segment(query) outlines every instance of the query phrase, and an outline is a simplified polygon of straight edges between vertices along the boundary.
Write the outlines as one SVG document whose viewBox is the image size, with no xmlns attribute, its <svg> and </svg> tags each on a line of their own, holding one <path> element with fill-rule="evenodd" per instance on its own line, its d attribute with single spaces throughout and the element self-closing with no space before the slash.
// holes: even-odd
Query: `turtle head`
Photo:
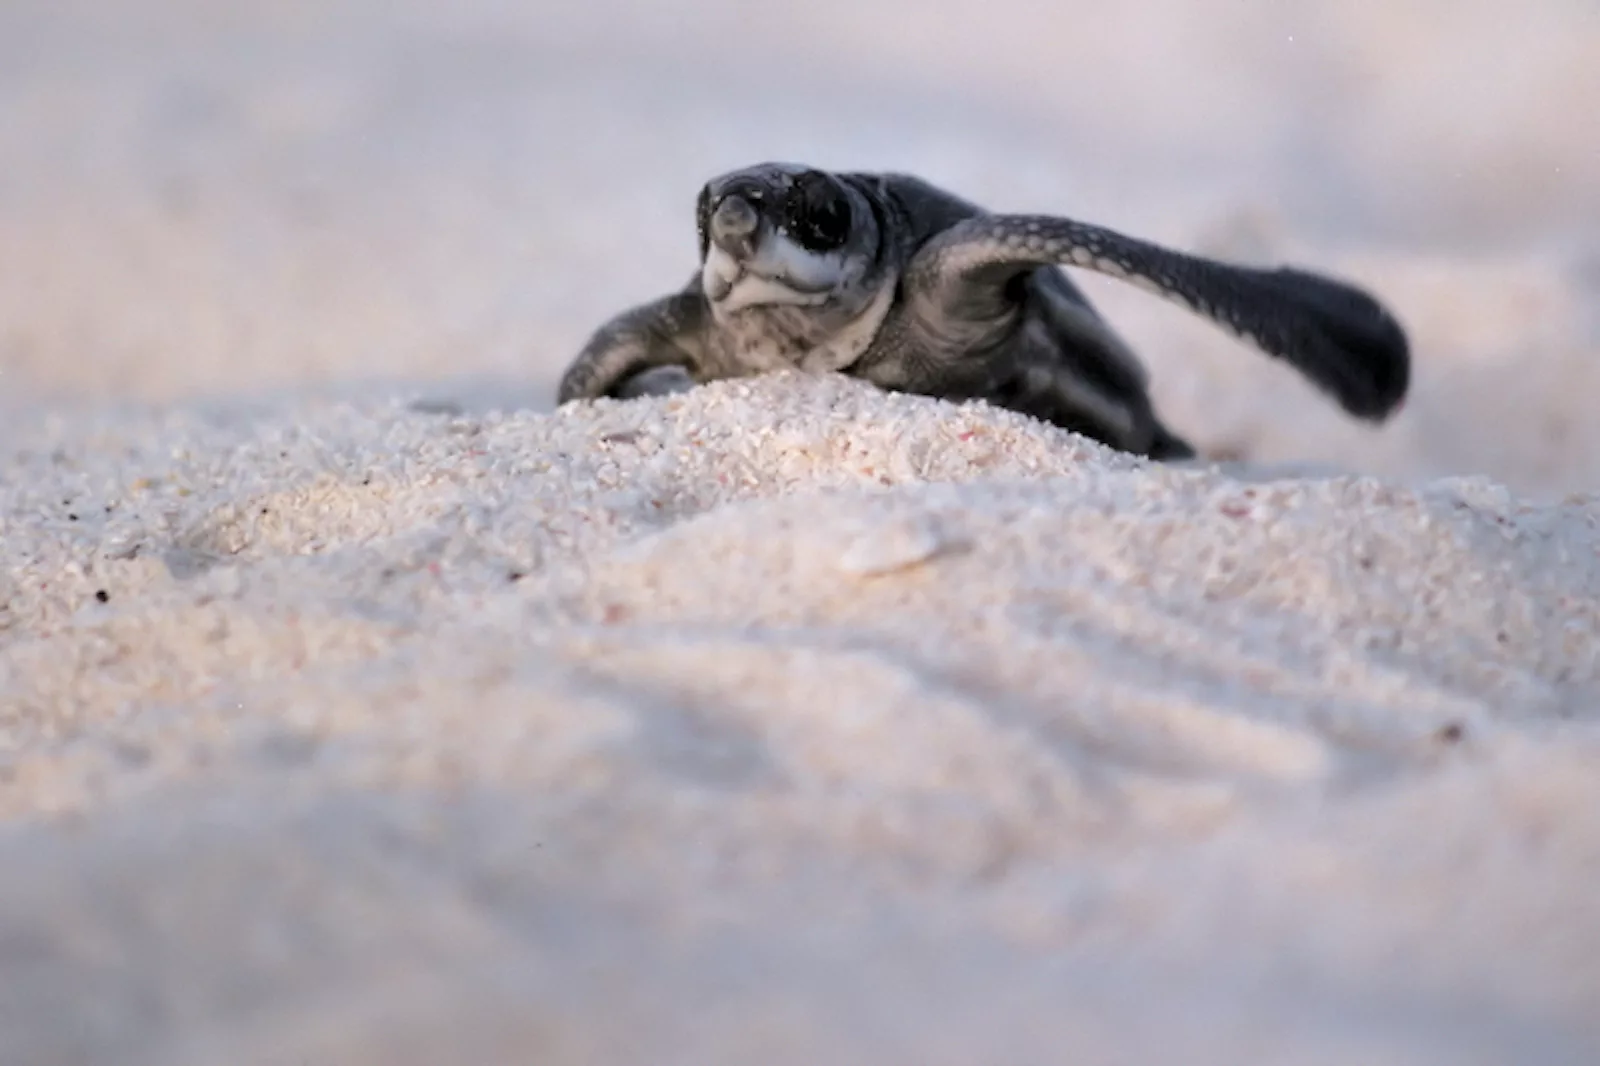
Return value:
<svg viewBox="0 0 1600 1066">
<path fill-rule="evenodd" d="M 730 172 L 711 180 L 700 190 L 697 213 L 702 288 L 715 309 L 728 313 L 766 304 L 826 308 L 854 302 L 878 255 L 879 235 L 874 213 L 861 191 L 839 177 L 813 168 L 787 163 L 765 163 Z"/>
</svg>

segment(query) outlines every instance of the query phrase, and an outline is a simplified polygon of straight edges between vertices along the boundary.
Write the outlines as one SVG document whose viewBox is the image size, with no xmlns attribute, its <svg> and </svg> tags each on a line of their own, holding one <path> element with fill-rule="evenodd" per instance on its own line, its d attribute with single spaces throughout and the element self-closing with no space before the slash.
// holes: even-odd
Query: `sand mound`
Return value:
<svg viewBox="0 0 1600 1066">
<path fill-rule="evenodd" d="M 1532 1064 L 1600 1062 L 1598 518 L 1600 483 L 1600 240 L 1594 124 L 1600 33 L 1592 0 L 1537 0 L 1516 9 L 1430 0 L 1363 5 L 995 0 L 919 5 L 374 0 L 8 0 L 0 24 L 0 1066 L 577 1064 Z M 1414 395 L 1381 432 L 1351 421 L 1282 365 L 1114 278 L 1076 278 L 1149 363 L 1158 409 L 1188 440 L 1255 465 L 1156 469 L 1004 413 L 879 394 L 840 380 L 777 378 L 543 414 L 563 366 L 601 320 L 690 276 L 695 192 L 711 173 L 768 158 L 916 173 L 997 210 L 1061 212 L 1202 254 L 1323 269 L 1373 288 L 1414 339 Z"/>
<path fill-rule="evenodd" d="M 0 878 L 0 1059 L 8 1062 L 949 1062 L 1124 1062 L 1582 1062 L 1600 989 L 1600 912 L 1588 887 L 1600 861 L 1600 499 L 1534 507 L 1482 480 L 1419 484 L 1146 465 L 1004 412 L 883 394 L 842 379 L 779 375 L 672 396 L 534 414 L 394 400 L 93 416 L 30 430 L 3 473 L 4 599 Z"/>
</svg>

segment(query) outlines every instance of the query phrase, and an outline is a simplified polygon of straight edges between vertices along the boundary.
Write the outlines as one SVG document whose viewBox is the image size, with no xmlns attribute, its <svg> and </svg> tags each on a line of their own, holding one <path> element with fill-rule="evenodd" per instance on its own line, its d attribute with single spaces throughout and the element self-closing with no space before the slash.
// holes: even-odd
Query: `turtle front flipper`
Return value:
<svg viewBox="0 0 1600 1066">
<path fill-rule="evenodd" d="M 557 404 L 614 395 L 627 381 L 650 369 L 679 365 L 695 376 L 703 361 L 704 335 L 710 317 L 704 297 L 698 291 L 684 290 L 625 311 L 599 327 L 563 375 L 557 391 Z"/>
<path fill-rule="evenodd" d="M 1124 279 L 1209 319 L 1268 354 L 1288 362 L 1353 415 L 1372 421 L 1385 420 L 1400 404 L 1409 388 L 1410 356 L 1406 335 L 1394 317 L 1371 295 L 1352 285 L 1293 268 L 1261 269 L 1231 265 L 1171 250 L 1103 228 L 1058 217 L 1037 215 L 981 215 L 957 223 L 926 242 L 907 267 L 906 290 L 912 301 L 931 301 L 926 317 L 992 318 L 1014 304 L 1012 295 L 1019 276 L 1044 265 L 1075 266 Z"/>
</svg>

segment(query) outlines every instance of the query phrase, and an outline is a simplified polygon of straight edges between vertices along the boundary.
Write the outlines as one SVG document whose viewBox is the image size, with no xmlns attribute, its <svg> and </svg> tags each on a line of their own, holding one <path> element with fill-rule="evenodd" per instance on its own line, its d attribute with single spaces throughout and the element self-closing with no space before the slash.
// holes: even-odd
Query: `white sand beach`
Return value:
<svg viewBox="0 0 1600 1066">
<path fill-rule="evenodd" d="M 556 8 L 496 3 L 13 0 L 0 17 L 0 1064 L 524 1064 L 1582 1064 L 1600 1053 L 1600 207 L 1600 15 L 1588 0 L 1539 0 L 1519 8 L 1413 0 L 1383 6 L 963 3 L 659 8 L 629 0 Z M 1220 462 L 1162 468 L 1000 410 L 885 394 L 846 379 L 786 374 L 551 410 L 554 379 L 609 314 L 681 284 L 693 267 L 693 194 L 711 173 L 767 158 L 919 173 L 999 209 L 1057 211 L 1219 257 L 1289 261 L 1359 280 L 1392 304 L 1413 339 L 1415 392 L 1392 424 L 1356 425 L 1286 369 L 1127 285 L 1081 279 L 1146 359 L 1166 418 Z"/>
</svg>

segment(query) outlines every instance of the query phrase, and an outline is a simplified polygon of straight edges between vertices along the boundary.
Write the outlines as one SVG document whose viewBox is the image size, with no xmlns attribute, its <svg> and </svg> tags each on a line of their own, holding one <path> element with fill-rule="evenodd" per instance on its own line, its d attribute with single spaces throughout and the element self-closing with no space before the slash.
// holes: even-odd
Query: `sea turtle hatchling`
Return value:
<svg viewBox="0 0 1600 1066">
<path fill-rule="evenodd" d="M 1059 267 L 1074 266 L 1118 277 L 1186 307 L 1301 372 L 1355 417 L 1381 423 L 1399 406 L 1409 388 L 1410 358 L 1406 335 L 1393 316 L 1369 294 L 1348 284 L 1295 268 L 1256 269 L 1177 252 L 1094 225 L 1043 214 L 994 214 L 911 175 L 832 172 L 788 163 L 765 163 L 723 174 L 701 188 L 697 205 L 700 269 L 683 289 L 618 314 L 596 331 L 559 382 L 558 403 L 627 393 L 628 383 L 647 370 L 677 365 L 698 383 L 784 369 L 848 374 L 886 388 L 951 400 L 982 399 L 1084 434 L 1126 452 L 1162 459 L 1189 458 L 1195 451 L 1155 415 L 1143 365 Z"/>
</svg>

